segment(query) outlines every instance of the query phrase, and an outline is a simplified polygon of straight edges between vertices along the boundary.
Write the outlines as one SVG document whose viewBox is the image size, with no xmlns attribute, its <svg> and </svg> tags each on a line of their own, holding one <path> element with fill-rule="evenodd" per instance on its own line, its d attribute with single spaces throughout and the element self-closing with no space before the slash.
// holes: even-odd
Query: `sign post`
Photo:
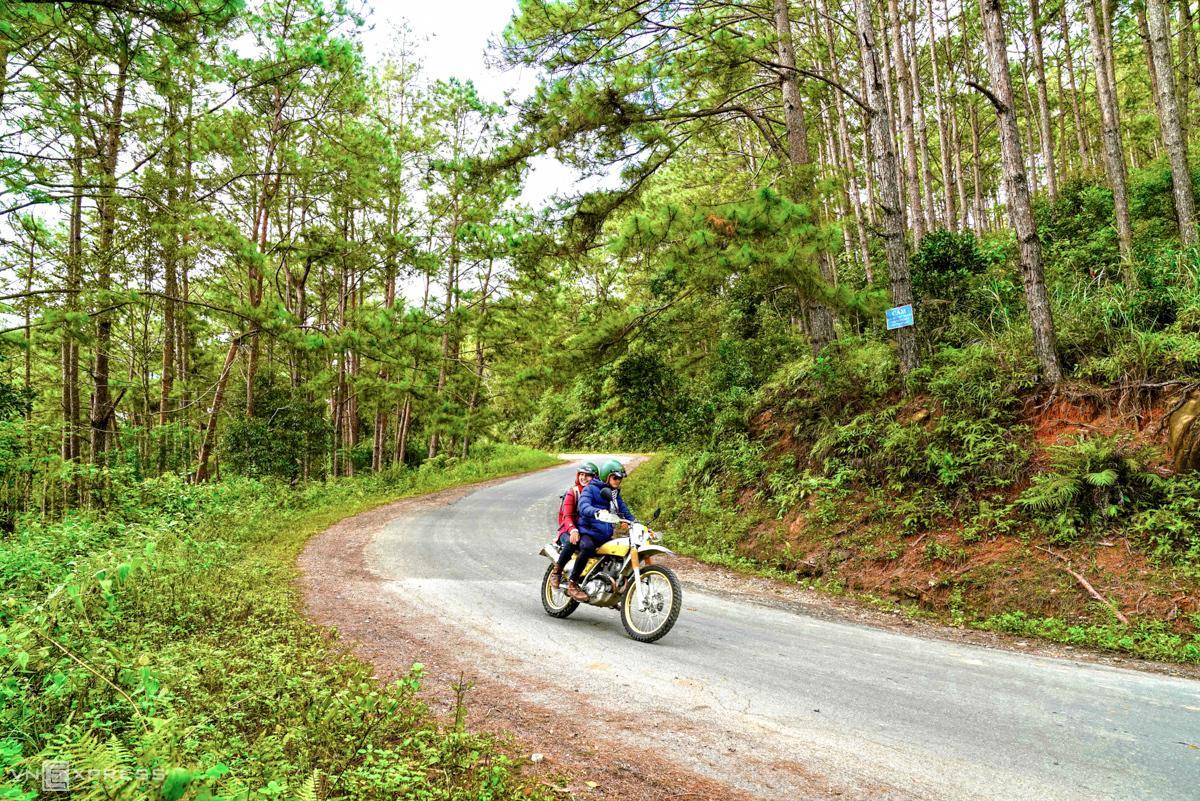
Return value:
<svg viewBox="0 0 1200 801">
<path fill-rule="evenodd" d="M 913 326 L 914 322 L 913 308 L 911 304 L 891 308 L 886 311 L 886 318 L 887 330 L 891 330 Z"/>
</svg>

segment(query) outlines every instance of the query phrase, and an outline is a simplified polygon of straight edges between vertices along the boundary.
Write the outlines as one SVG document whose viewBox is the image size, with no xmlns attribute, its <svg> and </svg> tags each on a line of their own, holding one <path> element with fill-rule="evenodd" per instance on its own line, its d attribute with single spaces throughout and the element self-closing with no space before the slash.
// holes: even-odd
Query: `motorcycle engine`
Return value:
<svg viewBox="0 0 1200 801">
<path fill-rule="evenodd" d="M 615 604 L 618 598 L 614 590 L 616 583 L 616 573 L 618 566 L 614 563 L 602 565 L 581 587 L 588 595 L 591 603 L 598 606 L 611 606 Z"/>
</svg>

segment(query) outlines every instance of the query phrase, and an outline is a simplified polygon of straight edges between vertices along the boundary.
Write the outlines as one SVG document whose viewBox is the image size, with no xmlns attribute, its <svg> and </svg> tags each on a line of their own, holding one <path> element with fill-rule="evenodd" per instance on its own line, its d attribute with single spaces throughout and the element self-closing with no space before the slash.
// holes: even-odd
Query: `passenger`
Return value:
<svg viewBox="0 0 1200 801">
<path fill-rule="evenodd" d="M 556 590 L 560 587 L 564 568 L 578 548 L 580 534 L 577 521 L 578 515 L 578 500 L 583 490 L 593 478 L 597 476 L 599 471 L 594 462 L 586 461 L 578 466 L 574 482 L 563 495 L 558 515 L 558 542 L 561 549 L 559 557 L 550 579 L 551 586 Z"/>
</svg>

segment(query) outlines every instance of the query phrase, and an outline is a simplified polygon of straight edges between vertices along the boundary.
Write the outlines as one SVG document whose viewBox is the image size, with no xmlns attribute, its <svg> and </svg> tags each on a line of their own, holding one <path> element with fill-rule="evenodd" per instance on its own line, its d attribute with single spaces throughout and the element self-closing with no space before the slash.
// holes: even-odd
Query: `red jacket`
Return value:
<svg viewBox="0 0 1200 801">
<path fill-rule="evenodd" d="M 558 515 L 558 535 L 568 534 L 572 529 L 577 529 L 578 499 L 582 489 L 578 484 L 573 483 L 563 496 Z"/>
</svg>

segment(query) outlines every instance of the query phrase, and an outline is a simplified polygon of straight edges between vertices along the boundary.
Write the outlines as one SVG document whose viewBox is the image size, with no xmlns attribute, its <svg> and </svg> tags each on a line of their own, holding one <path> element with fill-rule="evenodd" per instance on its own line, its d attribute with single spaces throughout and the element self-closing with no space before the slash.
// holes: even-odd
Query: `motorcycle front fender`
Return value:
<svg viewBox="0 0 1200 801">
<path fill-rule="evenodd" d="M 539 554 L 548 558 L 553 562 L 557 562 L 560 555 L 560 549 L 557 543 L 551 542 L 544 545 L 539 552 Z"/>
<path fill-rule="evenodd" d="M 668 555 L 675 555 L 673 551 L 661 545 L 647 545 L 638 549 L 639 556 L 644 558 L 653 555 L 663 554 Z"/>
</svg>

